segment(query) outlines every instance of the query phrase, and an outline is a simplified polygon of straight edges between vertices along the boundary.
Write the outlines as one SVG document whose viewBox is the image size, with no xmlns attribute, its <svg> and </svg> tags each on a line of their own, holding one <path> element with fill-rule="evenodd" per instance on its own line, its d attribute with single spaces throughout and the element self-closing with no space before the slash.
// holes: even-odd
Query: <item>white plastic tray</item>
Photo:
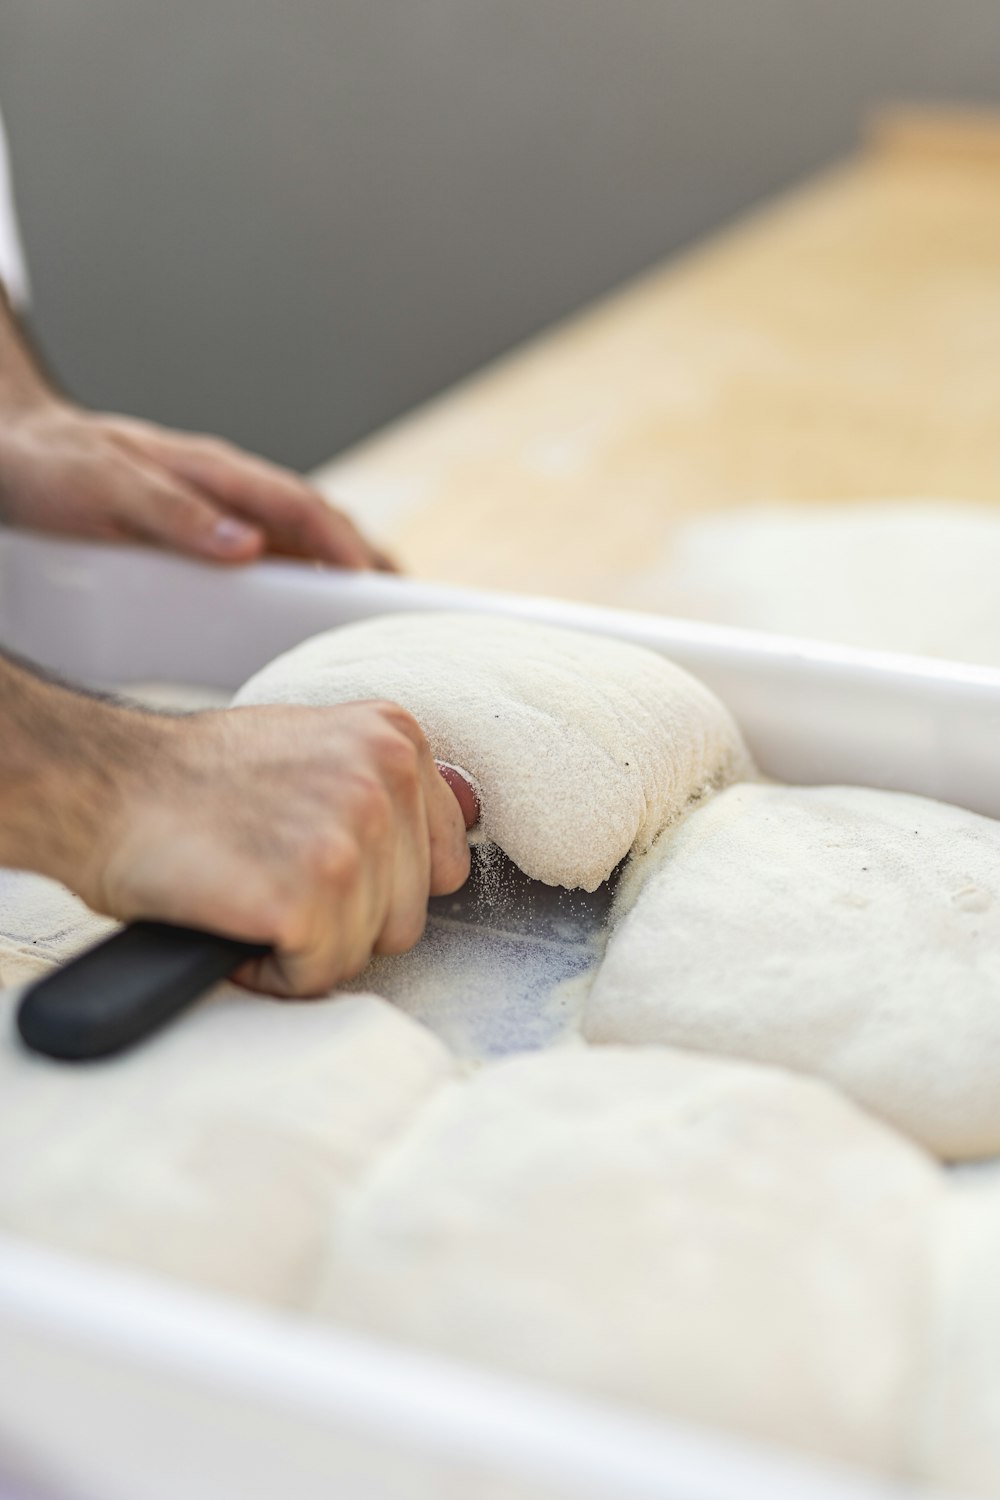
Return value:
<svg viewBox="0 0 1000 1500">
<path fill-rule="evenodd" d="M 910 1493 L 559 1393 L 112 1268 L 94 1265 L 0 1236 L 0 1485 L 19 1482 L 67 1500 L 546 1500 L 887 1500 Z M 471 593 L 385 578 L 334 575 L 280 563 L 228 574 L 139 551 L 54 543 L 0 535 L 0 641 L 50 668 L 89 682 L 171 680 L 232 688 L 277 652 L 323 627 L 381 612 L 433 608 L 491 610 L 610 634 L 658 649 L 698 674 L 736 713 L 764 771 L 794 781 L 852 781 L 923 793 L 999 816 L 1000 672 L 782 640 L 735 630 L 527 598 Z"/>
</svg>

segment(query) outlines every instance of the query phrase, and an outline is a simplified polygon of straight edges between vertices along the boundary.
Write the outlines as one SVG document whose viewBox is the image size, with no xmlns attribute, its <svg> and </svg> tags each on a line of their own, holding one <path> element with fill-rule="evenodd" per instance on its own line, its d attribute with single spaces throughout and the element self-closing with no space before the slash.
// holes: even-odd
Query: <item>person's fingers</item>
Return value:
<svg viewBox="0 0 1000 1500">
<path fill-rule="evenodd" d="M 376 841 L 379 846 L 366 848 L 342 829 L 331 828 L 329 839 L 317 843 L 318 854 L 289 902 L 289 917 L 278 933 L 273 952 L 242 967 L 236 978 L 249 987 L 282 996 L 321 996 L 339 984 L 356 976 L 368 962 L 388 904 L 391 875 L 390 828 L 384 837 Z"/>
<path fill-rule="evenodd" d="M 247 795 L 237 796 L 220 824 L 224 857 L 200 857 L 187 836 L 173 846 L 178 873 L 165 877 L 158 839 L 156 860 L 136 874 L 135 855 L 128 864 L 132 889 L 151 915 L 166 900 L 176 921 L 194 911 L 211 927 L 271 944 L 271 953 L 244 966 L 237 977 L 243 984 L 277 995 L 321 995 L 360 972 L 374 952 L 401 953 L 421 939 L 430 895 L 456 890 L 469 875 L 469 853 L 464 823 L 476 810 L 465 778 L 455 784 L 467 803 L 466 812 L 438 767 L 417 721 L 397 704 L 375 702 L 324 710 L 283 710 L 299 716 L 298 736 L 283 722 L 276 743 L 269 742 L 280 710 L 246 709 L 193 720 L 188 739 L 178 743 L 179 766 L 200 769 L 216 755 L 228 778 L 244 767 L 244 784 L 265 798 L 254 814 L 269 831 L 264 844 L 246 809 Z M 292 778 L 273 774 L 291 763 L 300 769 Z"/>
<path fill-rule="evenodd" d="M 373 566 L 376 571 L 398 574 L 402 572 L 401 566 L 391 554 L 384 549 L 370 542 L 368 543 L 373 559 Z"/>
<path fill-rule="evenodd" d="M 242 966 L 233 977 L 247 988 L 282 997 L 315 998 L 329 993 L 337 984 L 355 976 L 365 965 L 371 952 L 371 936 L 362 941 L 361 909 L 364 903 L 358 887 L 342 893 L 323 915 L 323 929 L 317 928 L 312 939 L 300 947 L 288 948 L 277 946 L 269 953 Z"/>
<path fill-rule="evenodd" d="M 237 457 L 227 462 L 211 463 L 204 468 L 184 462 L 178 467 L 185 475 L 202 473 L 203 479 L 190 479 L 233 511 L 258 523 L 268 533 L 272 552 L 357 570 L 381 567 L 386 560 L 369 545 L 351 518 L 334 508 L 303 482 L 267 465 L 262 473 L 257 472 L 258 461 Z"/>
<path fill-rule="evenodd" d="M 468 878 L 470 870 L 470 856 L 463 810 L 455 793 L 443 776 L 416 721 L 407 714 L 405 728 L 417 744 L 430 850 L 430 895 L 449 894 L 460 888 Z"/>
<path fill-rule="evenodd" d="M 260 528 L 222 510 L 188 485 L 153 466 L 130 460 L 119 474 L 107 477 L 107 502 L 111 517 L 125 534 L 196 556 L 223 562 L 247 562 L 259 556 L 264 546 L 264 536 Z"/>
<path fill-rule="evenodd" d="M 470 853 L 464 818 L 456 798 L 432 761 L 424 776 L 431 852 L 430 895 L 450 894 L 464 886 L 470 874 Z"/>
<path fill-rule="evenodd" d="M 220 440 L 170 433 L 145 424 L 114 422 L 112 426 L 126 442 L 169 470 L 173 475 L 218 501 L 230 511 L 259 525 L 266 532 L 272 551 L 322 561 L 353 569 L 376 568 L 392 571 L 394 565 L 384 553 L 369 544 L 350 518 L 327 503 L 321 494 L 296 475 L 264 459 L 250 455 Z"/>
<path fill-rule="evenodd" d="M 388 906 L 377 937 L 375 951 L 380 954 L 398 954 L 406 952 L 420 940 L 425 930 L 431 875 L 431 854 L 428 820 L 417 754 L 414 749 L 411 772 L 395 787 L 392 802 L 395 835 Z"/>
<path fill-rule="evenodd" d="M 386 793 L 394 838 L 390 894 L 384 922 L 377 936 L 376 952 L 402 953 L 418 942 L 425 928 L 428 895 L 454 891 L 469 877 L 469 855 L 463 816 L 457 799 L 439 773 L 420 725 L 407 711 L 392 703 L 364 705 L 365 715 L 376 714 L 379 730 L 372 746 Z M 362 845 L 370 846 L 362 834 Z"/>
</svg>

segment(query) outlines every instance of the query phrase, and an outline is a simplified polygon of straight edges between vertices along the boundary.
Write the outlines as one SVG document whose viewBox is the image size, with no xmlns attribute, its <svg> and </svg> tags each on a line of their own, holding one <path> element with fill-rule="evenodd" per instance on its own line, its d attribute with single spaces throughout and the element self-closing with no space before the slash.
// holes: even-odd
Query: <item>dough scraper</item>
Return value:
<svg viewBox="0 0 1000 1500">
<path fill-rule="evenodd" d="M 547 1003 L 555 990 L 593 965 L 612 897 L 614 877 L 592 893 L 562 890 L 528 878 L 495 846 L 474 846 L 471 878 L 458 893 L 430 900 L 426 935 L 411 953 L 373 961 L 359 978 L 343 988 L 375 991 L 407 1011 L 462 1051 L 484 1056 L 544 1044 L 562 1027 L 566 1017 Z M 133 922 L 31 985 L 22 996 L 16 1021 L 27 1047 L 56 1059 L 82 1061 L 111 1055 L 149 1036 L 249 959 L 267 953 L 267 947 L 214 934 L 150 921 Z"/>
<path fill-rule="evenodd" d="M 349 989 L 374 991 L 428 1027 L 460 1055 L 479 1059 L 543 1047 L 559 1040 L 574 1022 L 582 994 L 576 982 L 600 959 L 619 870 L 593 892 L 561 889 L 526 877 L 495 845 L 474 847 L 471 879 L 457 894 L 431 900 L 425 936 L 408 955 L 375 959 Z"/>
</svg>

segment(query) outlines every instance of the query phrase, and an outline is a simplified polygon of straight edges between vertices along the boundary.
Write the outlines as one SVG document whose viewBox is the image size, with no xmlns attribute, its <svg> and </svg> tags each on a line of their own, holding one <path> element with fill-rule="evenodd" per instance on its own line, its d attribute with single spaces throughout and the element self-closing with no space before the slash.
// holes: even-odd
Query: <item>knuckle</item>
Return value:
<svg viewBox="0 0 1000 1500">
<path fill-rule="evenodd" d="M 375 950 L 379 955 L 398 955 L 406 952 L 419 943 L 426 929 L 427 913 L 425 907 L 416 907 L 396 916 L 380 937 Z"/>
<path fill-rule="evenodd" d="M 288 967 L 281 975 L 279 993 L 301 999 L 318 998 L 328 993 L 335 981 L 328 976 L 324 966 L 318 965 L 311 958 L 304 961 L 297 961 Z"/>
<path fill-rule="evenodd" d="M 272 904 L 267 928 L 270 932 L 273 945 L 281 952 L 290 953 L 300 952 L 308 947 L 311 934 L 311 914 L 305 901 L 288 896 Z"/>
<path fill-rule="evenodd" d="M 170 489 L 163 494 L 160 501 L 161 507 L 175 526 L 193 534 L 204 532 L 215 521 L 215 511 L 198 498 L 175 489 Z"/>
<path fill-rule="evenodd" d="M 329 987 L 356 979 L 364 971 L 370 959 L 372 950 L 368 948 L 359 949 L 351 956 L 344 958 L 336 967 L 329 981 Z"/>
<path fill-rule="evenodd" d="M 378 700 L 372 704 L 372 708 L 382 723 L 397 735 L 406 739 L 415 747 L 423 741 L 422 731 L 417 721 L 411 713 L 400 704 L 385 700 Z"/>
<path fill-rule="evenodd" d="M 415 780 L 419 774 L 421 755 L 422 735 L 414 719 L 404 710 L 392 706 L 390 710 L 380 710 L 380 723 L 373 733 L 373 751 L 382 774 L 393 783 L 401 783 Z"/>
<path fill-rule="evenodd" d="M 363 863 L 362 851 L 356 839 L 347 835 L 341 829 L 315 837 L 307 856 L 307 871 L 312 880 L 324 886 L 348 887 L 360 879 Z"/>
<path fill-rule="evenodd" d="M 380 759 L 384 772 L 398 782 L 415 780 L 418 774 L 420 759 L 418 750 L 411 740 L 401 735 L 395 734 L 387 738 L 381 750 Z"/>
<path fill-rule="evenodd" d="M 360 775 L 355 778 L 352 796 L 352 807 L 356 826 L 363 836 L 374 839 L 385 835 L 391 826 L 392 818 L 391 800 L 384 784 L 377 777 Z"/>
<path fill-rule="evenodd" d="M 462 887 L 468 879 L 471 868 L 471 857 L 468 845 L 464 842 L 452 851 L 448 850 L 439 853 L 435 859 L 434 872 L 432 883 L 432 893 L 436 895 L 450 894 Z"/>
</svg>

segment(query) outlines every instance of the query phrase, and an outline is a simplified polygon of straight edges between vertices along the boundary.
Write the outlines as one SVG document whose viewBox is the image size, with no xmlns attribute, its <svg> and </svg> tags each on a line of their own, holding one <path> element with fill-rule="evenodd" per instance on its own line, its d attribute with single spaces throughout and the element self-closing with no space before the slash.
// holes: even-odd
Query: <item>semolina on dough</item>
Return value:
<svg viewBox="0 0 1000 1500">
<path fill-rule="evenodd" d="M 29 872 L 0 869 L 0 986 L 19 984 L 39 977 L 55 964 L 63 962 L 109 935 L 117 925 L 112 919 L 96 914 L 78 897 L 58 882 Z"/>
<path fill-rule="evenodd" d="M 659 1043 L 740 1057 L 820 1075 L 944 1159 L 977 1158 L 1000 1152 L 1000 824 L 991 819 L 916 796 L 850 787 L 731 786 L 695 812 L 627 872 L 618 898 L 621 912 L 584 1009 L 584 1033 L 591 1043 Z"/>
<path fill-rule="evenodd" d="M 315 636 L 269 664 L 238 691 L 233 704 L 291 703 L 326 705 L 378 698 L 400 703 L 420 722 L 436 758 L 459 767 L 474 777 L 480 793 L 482 838 L 498 845 L 526 874 L 550 884 L 594 890 L 630 851 L 646 849 L 661 830 L 708 791 L 754 773 L 732 715 L 699 682 L 652 651 L 602 637 L 486 614 L 428 613 L 387 615 Z"/>
<path fill-rule="evenodd" d="M 895 1472 L 899 1465 L 926 1282 L 924 1253 L 943 1175 L 928 1157 L 818 1081 L 755 1066 L 654 1047 L 557 1049 L 492 1064 L 441 1091 L 365 1179 L 333 1230 L 333 1249 L 315 1310 L 352 1325 L 514 1372 L 837 1460 Z"/>
</svg>

